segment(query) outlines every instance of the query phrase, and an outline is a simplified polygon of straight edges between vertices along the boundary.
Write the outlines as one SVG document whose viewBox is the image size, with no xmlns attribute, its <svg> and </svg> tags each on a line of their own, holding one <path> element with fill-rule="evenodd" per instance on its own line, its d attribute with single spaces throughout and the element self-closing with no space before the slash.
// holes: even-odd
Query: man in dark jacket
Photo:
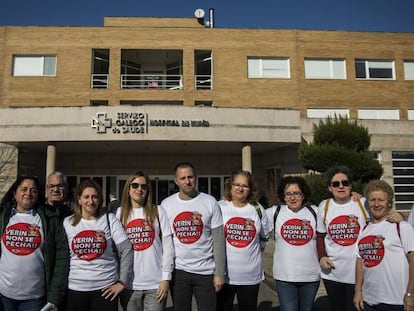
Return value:
<svg viewBox="0 0 414 311">
<path fill-rule="evenodd" d="M 50 207 L 58 211 L 60 216 L 60 221 L 61 219 L 62 223 L 64 218 L 72 214 L 72 210 L 67 201 L 66 202 L 67 196 L 67 184 L 65 183 L 64 176 L 61 172 L 55 171 L 48 175 L 47 179 L 46 188 L 46 203 L 47 207 Z"/>
</svg>

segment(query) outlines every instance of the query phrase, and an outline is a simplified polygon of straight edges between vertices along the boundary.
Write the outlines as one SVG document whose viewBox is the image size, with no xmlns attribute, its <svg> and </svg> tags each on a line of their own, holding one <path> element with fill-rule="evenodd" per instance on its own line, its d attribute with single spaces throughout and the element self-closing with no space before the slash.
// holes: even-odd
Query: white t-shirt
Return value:
<svg viewBox="0 0 414 311">
<path fill-rule="evenodd" d="M 321 233 L 327 233 L 325 237 L 325 248 L 328 256 L 334 263 L 335 269 L 325 270 L 321 269 L 321 277 L 325 279 L 348 284 L 355 284 L 355 254 L 357 245 L 356 243 L 359 235 L 366 224 L 366 220 L 361 208 L 357 202 L 352 200 L 344 204 L 338 204 L 332 199 L 330 199 L 327 213 L 324 224 L 325 210 L 325 206 L 326 200 L 322 201 L 318 206 L 317 221 L 317 231 Z M 362 209 L 365 203 L 362 201 Z"/>
<path fill-rule="evenodd" d="M 148 223 L 145 219 L 143 208 L 132 208 L 132 214 L 128 220 L 125 230 L 134 250 L 134 276 L 132 286 L 132 290 L 144 290 L 157 289 L 161 280 L 171 280 L 174 260 L 173 255 L 173 251 L 169 253 L 170 258 L 166 258 L 163 254 L 162 242 L 160 236 L 161 233 L 163 237 L 170 236 L 172 234 L 170 225 L 169 225 L 167 216 L 163 208 L 158 206 L 158 218 L 155 219 L 153 224 Z M 120 208 L 118 207 L 117 214 L 118 219 L 120 216 Z"/>
<path fill-rule="evenodd" d="M 381 303 L 399 305 L 403 305 L 403 299 L 407 288 L 409 272 L 409 267 L 406 255 L 409 251 L 414 251 L 414 230 L 408 223 L 404 221 L 400 223 L 400 236 L 398 236 L 397 225 L 385 220 L 379 223 L 371 223 L 362 232 L 358 240 L 359 257 L 363 259 L 363 269 L 364 279 L 362 289 L 364 301 L 371 305 Z"/>
<path fill-rule="evenodd" d="M 45 277 L 44 258 L 41 250 L 44 243 L 44 239 L 40 216 L 37 214 L 33 215 L 24 213 L 15 213 L 10 219 L 2 236 L 1 243 L 0 274 L 0 290 L 1 294 L 11 299 L 24 300 L 39 298 L 45 295 Z"/>
<path fill-rule="evenodd" d="M 414 228 L 414 203 L 411 209 L 410 213 L 408 217 L 407 222 L 413 226 Z"/>
<path fill-rule="evenodd" d="M 111 285 L 118 281 L 117 263 L 113 253 L 112 238 L 116 245 L 128 239 L 121 224 L 114 214 L 109 213 L 110 229 L 107 223 L 107 218 L 104 213 L 100 218 L 93 220 L 82 219 L 76 226 L 72 226 L 72 216 L 66 217 L 63 223 L 68 239 L 70 254 L 69 289 L 79 291 L 89 291 L 98 290 Z"/>
<path fill-rule="evenodd" d="M 289 282 L 313 282 L 320 280 L 320 268 L 316 248 L 316 219 L 309 209 L 305 207 L 296 212 L 289 209 L 286 205 L 282 205 L 276 219 L 275 240 L 275 249 L 273 257 L 273 277 L 277 280 Z M 273 221 L 277 206 L 273 206 L 266 210 L 267 215 L 272 224 L 270 229 L 274 229 Z M 316 211 L 314 206 L 311 207 Z"/>
<path fill-rule="evenodd" d="M 231 201 L 220 201 L 219 204 L 222 212 L 224 225 L 224 232 L 226 240 L 227 274 L 225 282 L 232 285 L 254 285 L 260 283 L 264 278 L 262 263 L 260 240 L 261 231 L 263 236 L 267 236 L 269 231 L 269 223 L 263 207 L 259 206 L 262 217 L 261 220 L 255 206 L 248 204 L 243 207 L 235 207 Z"/>
<path fill-rule="evenodd" d="M 221 212 L 217 202 L 214 197 L 204 193 L 198 193 L 197 196 L 189 200 L 184 200 L 180 199 L 178 193 L 165 198 L 161 204 L 167 213 L 170 225 L 172 229 L 176 257 L 175 262 L 175 268 L 187 272 L 205 275 L 214 274 L 215 266 L 213 255 L 213 246 L 211 229 L 222 226 L 223 222 Z"/>
</svg>

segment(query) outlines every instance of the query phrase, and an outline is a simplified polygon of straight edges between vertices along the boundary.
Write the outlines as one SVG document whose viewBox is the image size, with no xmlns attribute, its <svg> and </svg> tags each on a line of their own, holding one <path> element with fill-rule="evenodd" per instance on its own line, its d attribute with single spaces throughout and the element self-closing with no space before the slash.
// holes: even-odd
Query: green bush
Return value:
<svg viewBox="0 0 414 311">
<path fill-rule="evenodd" d="M 344 117 L 336 116 L 319 122 L 319 124 L 314 124 L 313 131 L 314 140 L 311 144 L 303 141 L 300 146 L 298 152 L 298 158 L 304 168 L 317 173 L 307 175 L 305 178 L 311 189 L 312 194 L 310 200 L 312 204 L 319 204 L 322 200 L 331 196 L 325 184 L 323 173 L 329 168 L 336 165 L 344 165 L 349 167 L 353 172 L 353 190 L 362 193 L 363 186 L 369 181 L 373 179 L 379 179 L 383 173 L 383 168 L 379 162 L 375 159 L 373 153 L 369 151 L 370 137 L 367 128 L 357 124 L 355 121 L 351 121 Z"/>
</svg>

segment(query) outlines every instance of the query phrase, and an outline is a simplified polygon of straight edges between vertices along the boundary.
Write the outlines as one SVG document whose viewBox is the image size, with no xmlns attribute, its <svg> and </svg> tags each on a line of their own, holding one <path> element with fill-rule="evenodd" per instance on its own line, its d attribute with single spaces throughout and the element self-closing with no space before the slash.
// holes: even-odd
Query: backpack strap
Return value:
<svg viewBox="0 0 414 311">
<path fill-rule="evenodd" d="M 278 204 L 276 207 L 275 212 L 273 216 L 273 222 L 274 228 L 273 226 L 274 230 L 273 228 L 274 234 L 274 238 L 276 241 L 276 221 L 278 216 L 281 209 L 281 205 Z"/>
<path fill-rule="evenodd" d="M 370 220 L 367 212 L 361 201 L 362 200 L 358 200 L 357 202 L 359 207 L 361 211 L 364 216 L 366 223 L 367 225 L 370 221 Z"/>
<path fill-rule="evenodd" d="M 258 202 L 257 201 L 254 205 L 256 211 L 259 217 L 261 223 L 262 220 L 262 216 L 263 218 L 262 212 L 260 206 Z M 260 237 L 260 241 L 263 242 L 268 242 L 269 240 L 269 239 L 268 235 L 264 236 L 263 237 L 261 233 Z M 261 231 L 262 233 L 262 230 Z"/>
<path fill-rule="evenodd" d="M 159 237 L 161 241 L 162 239 L 162 232 L 160 220 L 158 212 L 157 211 L 156 217 L 158 222 L 159 228 Z"/>
<path fill-rule="evenodd" d="M 258 203 L 256 202 L 254 206 L 255 206 L 255 208 L 260 220 L 262 220 L 262 212 Z"/>
<path fill-rule="evenodd" d="M 109 214 L 111 212 L 106 212 L 106 217 L 107 223 L 109 230 L 112 243 L 113 253 L 118 263 L 119 261 L 119 255 L 118 250 L 116 244 L 113 239 L 112 236 L 112 230 L 110 225 Z"/>
<path fill-rule="evenodd" d="M 327 215 L 330 202 L 330 199 L 328 198 L 325 203 L 324 210 L 324 215 L 323 222 L 326 226 L 326 219 Z"/>
<path fill-rule="evenodd" d="M 314 217 L 315 219 L 316 222 L 317 220 L 317 216 L 315 210 L 309 205 L 305 205 L 305 206 L 311 213 Z"/>
<path fill-rule="evenodd" d="M 360 209 L 365 219 L 367 225 L 369 222 L 369 217 L 367 212 L 361 201 L 362 200 L 358 200 L 357 202 Z M 328 211 L 330 200 L 331 199 L 327 199 L 324 208 L 324 219 L 323 223 L 326 224 L 326 219 Z"/>
<path fill-rule="evenodd" d="M 274 230 L 276 227 L 276 221 L 280 211 L 281 207 L 281 205 L 277 205 L 273 218 Z"/>
<path fill-rule="evenodd" d="M 396 223 L 397 231 L 398 235 L 401 241 L 400 225 L 400 223 Z"/>
</svg>

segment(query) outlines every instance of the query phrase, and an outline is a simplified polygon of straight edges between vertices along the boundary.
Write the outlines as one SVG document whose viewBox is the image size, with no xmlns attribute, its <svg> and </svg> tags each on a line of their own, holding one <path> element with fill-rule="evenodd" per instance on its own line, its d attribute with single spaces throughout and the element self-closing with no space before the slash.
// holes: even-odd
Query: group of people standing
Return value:
<svg viewBox="0 0 414 311">
<path fill-rule="evenodd" d="M 380 311 L 414 310 L 414 230 L 411 225 L 404 221 L 401 214 L 392 211 L 394 193 L 391 186 L 381 180 L 373 180 L 366 185 L 363 198 L 357 193 L 352 193 L 352 173 L 349 168 L 342 166 L 334 166 L 325 173 L 326 185 L 333 196 L 321 202 L 317 207 L 306 204 L 309 193 L 309 188 L 304 179 L 296 176 L 287 176 L 282 179 L 278 189 L 280 201 L 284 204 L 267 209 L 268 218 L 272 220 L 275 238 L 273 270 L 281 311 L 311 311 L 321 278 L 326 289 L 331 311 L 375 310 Z"/>
<path fill-rule="evenodd" d="M 197 175 L 192 163 L 182 162 L 174 167 L 175 181 L 179 191 L 163 200 L 158 207 L 153 201 L 150 176 L 144 171 L 133 171 L 126 181 L 118 207 L 112 214 L 104 211 L 102 189 L 96 181 L 89 179 L 81 181 L 76 190 L 73 210 L 64 204 L 65 192 L 64 176 L 56 171 L 47 177 L 45 202 L 41 186 L 36 177 L 23 176 L 18 178 L 0 202 L 1 255 L 0 260 L 0 281 L 1 307 L 6 311 L 38 311 L 43 308 L 82 311 L 117 311 L 119 302 L 125 311 L 164 311 L 167 295 L 170 290 L 175 311 L 190 311 L 193 295 L 199 311 L 231 311 L 236 295 L 239 311 L 256 311 L 259 286 L 263 279 L 262 254 L 273 229 L 274 246 L 273 273 L 281 311 L 310 311 L 322 277 L 329 299 L 332 311 L 369 310 L 414 311 L 414 229 L 404 221 L 399 213 L 391 213 L 393 190 L 385 181 L 371 181 L 367 186 L 363 197 L 351 192 L 352 173 L 347 167 L 332 167 L 326 174 L 328 188 L 333 196 L 316 206 L 307 205 L 310 189 L 304 178 L 297 176 L 284 176 L 277 187 L 280 204 L 265 209 L 258 201 L 258 190 L 251 173 L 241 170 L 233 172 L 225 184 L 223 197 L 219 202 L 212 196 L 197 191 Z"/>
</svg>

